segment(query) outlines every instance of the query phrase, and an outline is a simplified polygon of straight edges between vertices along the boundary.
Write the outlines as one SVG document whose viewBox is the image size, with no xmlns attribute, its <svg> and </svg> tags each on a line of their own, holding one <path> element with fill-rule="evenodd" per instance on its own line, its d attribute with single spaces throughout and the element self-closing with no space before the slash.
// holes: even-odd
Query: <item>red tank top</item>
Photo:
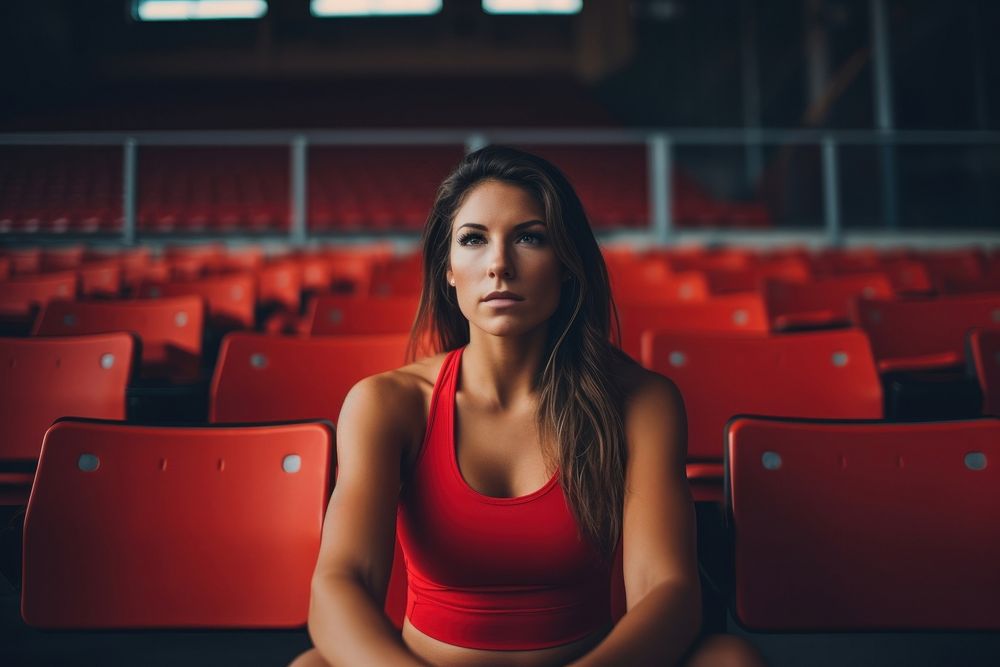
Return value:
<svg viewBox="0 0 1000 667">
<path fill-rule="evenodd" d="M 558 472 L 541 488 L 523 497 L 501 498 L 482 495 L 467 485 L 458 467 L 455 445 L 455 398 L 462 348 L 447 354 L 433 391 L 424 441 L 412 475 L 401 494 L 396 531 L 406 560 L 408 583 L 406 617 L 422 633 L 449 644 L 476 649 L 525 650 L 558 646 L 584 638 L 610 624 L 610 567 L 581 535 L 558 482 Z"/>
</svg>

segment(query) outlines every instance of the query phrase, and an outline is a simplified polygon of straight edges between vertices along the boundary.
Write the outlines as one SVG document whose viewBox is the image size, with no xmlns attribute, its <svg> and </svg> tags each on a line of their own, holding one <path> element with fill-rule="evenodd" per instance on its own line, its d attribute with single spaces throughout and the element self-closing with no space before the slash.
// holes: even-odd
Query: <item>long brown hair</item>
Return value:
<svg viewBox="0 0 1000 667">
<path fill-rule="evenodd" d="M 428 346 L 438 352 L 455 349 L 469 343 L 469 323 L 459 309 L 454 288 L 446 283 L 453 220 L 466 195 L 478 184 L 492 180 L 519 186 L 532 195 L 544 208 L 549 241 L 569 279 L 563 282 L 558 308 L 550 320 L 543 367 L 535 380 L 539 396 L 537 419 L 543 442 L 555 443 L 555 451 L 546 453 L 557 461 L 563 492 L 584 536 L 608 558 L 616 546 L 622 530 L 626 445 L 622 412 L 622 391 L 615 380 L 617 368 L 625 358 L 611 341 L 620 337 L 606 266 L 580 200 L 564 175 L 554 165 L 532 154 L 506 147 L 489 146 L 467 155 L 440 186 L 423 233 L 423 283 L 417 315 L 411 335 L 409 354 L 411 359 Z"/>
</svg>

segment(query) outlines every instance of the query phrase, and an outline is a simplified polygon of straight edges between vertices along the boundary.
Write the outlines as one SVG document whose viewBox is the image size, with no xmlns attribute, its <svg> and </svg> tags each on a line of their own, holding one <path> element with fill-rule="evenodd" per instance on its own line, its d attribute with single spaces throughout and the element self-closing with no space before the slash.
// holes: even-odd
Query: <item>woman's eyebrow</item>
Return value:
<svg viewBox="0 0 1000 667">
<path fill-rule="evenodd" d="M 536 220 L 531 220 L 520 223 L 514 226 L 514 231 L 518 230 L 536 225 L 546 226 L 544 221 L 535 219 Z M 465 227 L 486 231 L 488 228 L 484 225 L 476 223 L 464 223 L 456 229 L 461 229 Z"/>
</svg>

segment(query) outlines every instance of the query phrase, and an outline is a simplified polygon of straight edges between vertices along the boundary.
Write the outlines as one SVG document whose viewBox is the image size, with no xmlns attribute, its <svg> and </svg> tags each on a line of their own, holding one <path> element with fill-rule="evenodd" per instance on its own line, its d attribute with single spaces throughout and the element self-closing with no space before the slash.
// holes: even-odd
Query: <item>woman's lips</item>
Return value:
<svg viewBox="0 0 1000 667">
<path fill-rule="evenodd" d="M 513 298 L 494 298 L 483 302 L 487 305 L 496 308 L 504 308 L 513 306 L 521 303 L 521 301 Z"/>
</svg>

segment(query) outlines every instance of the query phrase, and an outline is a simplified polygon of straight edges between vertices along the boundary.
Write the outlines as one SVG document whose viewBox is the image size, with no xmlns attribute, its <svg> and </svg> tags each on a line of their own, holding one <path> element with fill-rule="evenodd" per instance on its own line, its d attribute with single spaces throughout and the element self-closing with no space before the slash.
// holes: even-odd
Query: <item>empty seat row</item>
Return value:
<svg viewBox="0 0 1000 667">
<path fill-rule="evenodd" d="M 47 430 L 25 522 L 21 614 L 29 625 L 51 629 L 168 628 L 283 628 L 304 626 L 308 612 L 310 586 L 335 459 L 333 430 L 324 422 L 255 426 L 151 427 L 65 419 Z M 743 418 L 734 419 L 726 428 L 726 508 L 734 555 L 732 612 L 745 629 L 768 632 L 819 632 L 945 630 L 1000 630 L 1000 618 L 994 600 L 1000 581 L 988 564 L 1000 556 L 1000 539 L 985 527 L 999 519 L 1000 487 L 996 480 L 1000 419 L 915 424 Z M 386 601 L 386 612 L 399 628 L 406 597 L 405 574 L 397 551 Z"/>
</svg>

